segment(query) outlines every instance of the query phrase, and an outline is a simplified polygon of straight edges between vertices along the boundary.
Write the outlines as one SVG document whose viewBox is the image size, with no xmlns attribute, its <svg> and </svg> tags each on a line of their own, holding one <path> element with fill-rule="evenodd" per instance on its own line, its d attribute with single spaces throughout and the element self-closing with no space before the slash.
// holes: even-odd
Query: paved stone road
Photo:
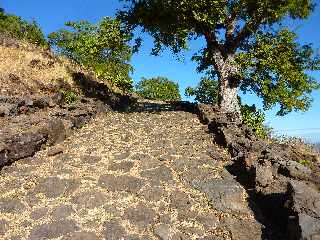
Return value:
<svg viewBox="0 0 320 240">
<path fill-rule="evenodd" d="M 0 239 L 19 239 L 38 240 L 42 239 L 85 240 L 105 239 L 109 240 L 160 239 L 258 239 L 261 229 L 248 205 L 245 191 L 223 167 L 228 162 L 228 155 L 212 143 L 212 138 L 207 132 L 207 127 L 201 124 L 196 116 L 185 112 L 169 112 L 145 113 L 110 113 L 94 120 L 61 144 L 50 149 L 41 151 L 34 157 L 19 161 L 1 171 L 0 180 Z"/>
</svg>

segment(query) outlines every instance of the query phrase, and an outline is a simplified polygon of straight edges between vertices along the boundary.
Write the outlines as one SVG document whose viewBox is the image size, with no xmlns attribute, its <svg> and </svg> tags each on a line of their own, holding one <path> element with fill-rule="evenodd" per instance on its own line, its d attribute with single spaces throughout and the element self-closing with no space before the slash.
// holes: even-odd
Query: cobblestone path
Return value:
<svg viewBox="0 0 320 240">
<path fill-rule="evenodd" d="M 19 161 L 1 171 L 0 180 L 0 239 L 19 239 L 38 240 L 42 239 L 87 240 L 105 239 L 109 240 L 188 239 L 256 239 L 252 233 L 260 234 L 261 229 L 248 205 L 245 191 L 224 168 L 229 159 L 226 153 L 214 145 L 205 125 L 201 124 L 196 116 L 190 113 L 169 111 L 154 113 L 109 113 L 105 116 L 100 116 L 59 145 L 39 152 L 36 156 Z"/>
</svg>

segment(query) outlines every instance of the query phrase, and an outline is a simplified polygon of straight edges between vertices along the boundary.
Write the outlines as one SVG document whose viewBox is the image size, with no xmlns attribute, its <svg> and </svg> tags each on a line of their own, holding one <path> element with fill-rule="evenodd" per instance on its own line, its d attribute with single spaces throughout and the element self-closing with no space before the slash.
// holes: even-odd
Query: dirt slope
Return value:
<svg viewBox="0 0 320 240">
<path fill-rule="evenodd" d="M 58 91 L 61 89 L 72 89 L 77 92 L 81 93 L 83 89 L 77 78 L 80 74 L 84 74 L 85 78 L 100 82 L 99 80 L 94 77 L 92 73 L 83 69 L 65 58 L 56 56 L 48 49 L 44 49 L 9 37 L 0 32 L 0 95 L 11 95 L 26 96 L 44 94 L 50 94 Z M 121 91 L 107 82 L 103 83 L 114 92 L 119 92 Z"/>
</svg>

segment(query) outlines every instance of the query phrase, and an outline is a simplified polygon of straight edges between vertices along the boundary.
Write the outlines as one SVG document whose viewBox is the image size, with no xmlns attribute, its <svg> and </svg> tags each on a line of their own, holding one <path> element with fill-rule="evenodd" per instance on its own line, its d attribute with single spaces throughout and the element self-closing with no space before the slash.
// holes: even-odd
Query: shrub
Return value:
<svg viewBox="0 0 320 240">
<path fill-rule="evenodd" d="M 310 160 L 299 160 L 298 162 L 304 166 L 306 167 L 310 167 L 308 168 L 312 167 L 313 164 L 312 163 Z"/>
<path fill-rule="evenodd" d="M 265 119 L 265 115 L 261 110 L 257 110 L 255 106 L 255 105 L 250 106 L 245 104 L 246 105 L 241 105 L 241 112 L 243 119 L 244 123 L 248 125 L 255 133 L 258 137 L 262 138 L 266 138 L 270 136 L 271 130 L 272 129 L 264 125 Z"/>
<path fill-rule="evenodd" d="M 73 92 L 75 91 L 69 90 L 61 90 L 62 96 L 63 96 L 63 100 L 68 104 L 72 104 L 76 102 L 78 100 L 78 96 L 77 93 Z"/>
<path fill-rule="evenodd" d="M 191 97 L 195 97 L 195 101 L 198 102 L 206 104 L 217 104 L 218 102 L 218 82 L 209 78 L 205 77 L 201 78 L 200 83 L 194 88 L 190 87 L 186 88 L 185 93 L 186 96 Z"/>
<path fill-rule="evenodd" d="M 70 58 L 79 64 L 94 71 L 98 78 L 109 81 L 119 87 L 123 90 L 128 91 L 132 91 L 132 80 L 129 75 L 129 74 L 133 69 L 129 62 L 132 56 L 133 48 L 129 46 L 128 42 L 132 39 L 132 35 L 129 30 L 122 25 L 120 21 L 107 17 L 97 24 L 92 24 L 86 21 L 74 22 L 69 22 L 64 24 L 71 29 L 69 30 L 62 29 L 49 35 L 49 41 L 51 45 L 56 46 L 60 53 Z"/>
<path fill-rule="evenodd" d="M 42 31 L 36 22 L 34 21 L 30 23 L 26 21 L 21 19 L 21 17 L 13 15 L 6 14 L 3 9 L 0 9 L 0 32 L 5 33 L 9 35 L 14 38 L 26 40 L 26 41 L 40 46 L 46 47 L 49 45 L 48 44 Z"/>
<path fill-rule="evenodd" d="M 165 77 L 154 77 L 156 78 L 145 79 L 147 78 L 142 78 L 142 79 L 136 86 L 136 92 L 142 97 L 147 99 L 162 100 L 180 100 L 181 98 L 179 91 L 179 85 L 177 84 Z"/>
</svg>

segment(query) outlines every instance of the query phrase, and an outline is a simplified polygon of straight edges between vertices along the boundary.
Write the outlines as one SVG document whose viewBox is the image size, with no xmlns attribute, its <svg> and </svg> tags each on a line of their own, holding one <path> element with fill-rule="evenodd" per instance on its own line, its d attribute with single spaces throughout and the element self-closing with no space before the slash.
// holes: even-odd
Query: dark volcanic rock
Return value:
<svg viewBox="0 0 320 240">
<path fill-rule="evenodd" d="M 64 140 L 66 136 L 65 128 L 61 120 L 57 119 L 52 119 L 47 122 L 41 123 L 37 127 L 30 126 L 31 130 L 9 136 L 0 136 L 0 167 L 10 163 L 16 160 L 33 156 L 36 152 L 43 148 L 46 145 L 53 145 L 60 142 Z"/>
<path fill-rule="evenodd" d="M 160 185 L 162 181 L 165 182 L 167 182 L 173 179 L 173 177 L 171 171 L 168 167 L 164 166 L 160 166 L 160 167 L 148 170 L 143 171 L 141 174 L 142 177 L 145 177 L 151 180 L 151 183 L 155 185 Z"/>
<path fill-rule="evenodd" d="M 57 177 L 49 177 L 45 179 L 42 179 L 38 185 L 37 184 L 34 190 L 34 193 L 43 193 L 46 197 L 51 198 L 56 198 L 62 195 L 67 195 L 72 193 L 79 184 L 79 183 L 73 180 L 63 179 L 61 179 Z"/>
<path fill-rule="evenodd" d="M 223 212 L 230 213 L 248 213 L 250 210 L 248 203 L 244 197 L 245 191 L 239 183 L 234 180 L 214 179 L 209 179 L 209 180 L 198 182 L 193 182 L 194 186 L 204 192 L 212 202 L 213 207 L 218 210 Z"/>
<path fill-rule="evenodd" d="M 66 137 L 66 131 L 63 123 L 62 120 L 53 118 L 48 123 L 42 130 L 48 137 L 48 141 L 47 144 L 50 145 L 54 145 L 54 144 L 62 142 Z"/>
<path fill-rule="evenodd" d="M 62 238 L 62 240 L 99 240 L 99 239 L 95 233 L 91 232 L 76 232 L 69 234 L 69 235 Z"/>
<path fill-rule="evenodd" d="M 106 201 L 106 199 L 104 195 L 102 193 L 98 192 L 91 191 L 89 192 L 84 192 L 80 193 L 74 197 L 73 196 L 72 202 L 76 204 L 81 208 L 86 209 L 92 209 L 96 207 L 102 206 Z"/>
<path fill-rule="evenodd" d="M 67 217 L 74 213 L 75 213 L 75 211 L 71 205 L 66 205 L 62 204 L 57 207 L 52 211 L 51 215 L 54 220 L 66 220 Z"/>
<path fill-rule="evenodd" d="M 170 238 L 170 228 L 169 226 L 164 224 L 161 224 L 154 227 L 154 234 L 161 240 L 169 240 Z"/>
<path fill-rule="evenodd" d="M 287 234 L 286 239 L 315 239 L 319 238 L 319 205 L 320 193 L 319 189 L 320 183 L 319 170 L 319 156 L 307 149 L 306 144 L 283 144 L 275 142 L 269 142 L 256 138 L 251 130 L 240 121 L 229 115 L 207 107 L 200 104 L 199 109 L 199 114 L 203 121 L 208 124 L 209 128 L 214 135 L 215 141 L 222 146 L 227 148 L 234 159 L 234 168 L 232 174 L 237 175 L 241 181 L 246 187 L 253 188 L 258 200 L 258 204 L 269 223 L 265 223 L 273 229 L 267 229 L 272 232 L 276 231 L 279 237 Z M 219 209 L 237 210 L 246 209 L 240 204 L 231 204 L 231 202 L 236 200 L 240 195 L 234 187 L 229 187 L 223 191 L 225 184 L 221 185 L 215 183 L 209 184 L 205 182 L 199 183 L 199 187 L 209 195 Z M 311 166 L 311 168 L 300 164 L 300 161 L 307 161 Z M 217 192 L 226 192 L 224 194 L 217 196 Z M 313 183 L 317 186 L 312 188 Z M 288 222 L 287 227 L 284 223 Z M 240 235 L 235 238 L 239 239 Z M 248 238 L 244 235 L 244 239 Z"/>
<path fill-rule="evenodd" d="M 133 168 L 134 164 L 133 162 L 125 161 L 124 162 L 116 163 L 112 163 L 109 167 L 110 170 L 113 171 L 119 171 L 128 172 Z"/>
<path fill-rule="evenodd" d="M 0 236 L 5 234 L 7 229 L 8 222 L 5 220 L 0 220 Z"/>
<path fill-rule="evenodd" d="M 153 226 L 151 225 L 155 223 L 154 222 L 156 215 L 154 211 L 146 206 L 142 205 L 139 205 L 135 208 L 129 209 L 125 212 L 124 217 L 126 218 L 133 224 L 140 229 L 144 229 Z"/>
<path fill-rule="evenodd" d="M 21 213 L 25 210 L 25 208 L 24 204 L 20 201 L 16 199 L 6 198 L 2 198 L 4 199 L 0 199 L 0 212 L 3 213 L 10 213 L 14 214 Z"/>
<path fill-rule="evenodd" d="M 247 220 L 243 220 L 228 218 L 224 223 L 227 228 L 229 229 L 232 236 L 232 239 L 242 240 L 255 239 L 262 239 L 261 236 L 262 236 L 261 225 L 254 221 Z"/>
<path fill-rule="evenodd" d="M 141 189 L 143 187 L 144 183 L 141 179 L 135 177 L 129 176 L 120 176 L 106 175 L 102 175 L 99 179 L 98 183 L 101 187 L 106 188 L 112 191 L 126 191 L 131 193 L 135 193 Z"/>
<path fill-rule="evenodd" d="M 112 240 L 114 240 L 123 239 L 123 238 L 126 234 L 126 233 L 125 229 L 121 226 L 119 222 L 115 220 L 113 220 L 109 222 L 105 222 L 103 226 L 104 230 L 104 235 L 105 239 Z"/>
<path fill-rule="evenodd" d="M 48 208 L 46 207 L 41 207 L 43 208 L 35 209 L 33 212 L 32 210 L 31 217 L 33 220 L 37 220 L 43 218 L 48 212 Z"/>
<path fill-rule="evenodd" d="M 31 132 L 27 133 L 24 133 L 16 135 L 4 141 L 6 148 L 1 151 L 7 153 L 2 155 L 2 159 L 0 159 L 1 166 L 0 167 L 3 166 L 11 161 L 32 156 L 38 151 L 40 150 L 42 145 L 44 145 L 47 141 L 47 136 L 45 133 L 37 132 Z"/>
<path fill-rule="evenodd" d="M 30 240 L 44 240 L 52 238 L 56 238 L 78 231 L 79 229 L 75 222 L 71 221 L 58 221 L 50 223 L 36 226 L 32 229 L 28 238 Z"/>
<path fill-rule="evenodd" d="M 307 184 L 297 181 L 290 181 L 288 188 L 288 193 L 290 196 L 290 200 L 289 209 L 293 212 L 295 216 L 294 220 L 291 218 L 289 222 L 287 231 L 289 235 L 289 240 L 302 239 L 311 240 L 316 239 L 320 239 L 320 193 L 316 187 L 311 184 Z"/>
</svg>

